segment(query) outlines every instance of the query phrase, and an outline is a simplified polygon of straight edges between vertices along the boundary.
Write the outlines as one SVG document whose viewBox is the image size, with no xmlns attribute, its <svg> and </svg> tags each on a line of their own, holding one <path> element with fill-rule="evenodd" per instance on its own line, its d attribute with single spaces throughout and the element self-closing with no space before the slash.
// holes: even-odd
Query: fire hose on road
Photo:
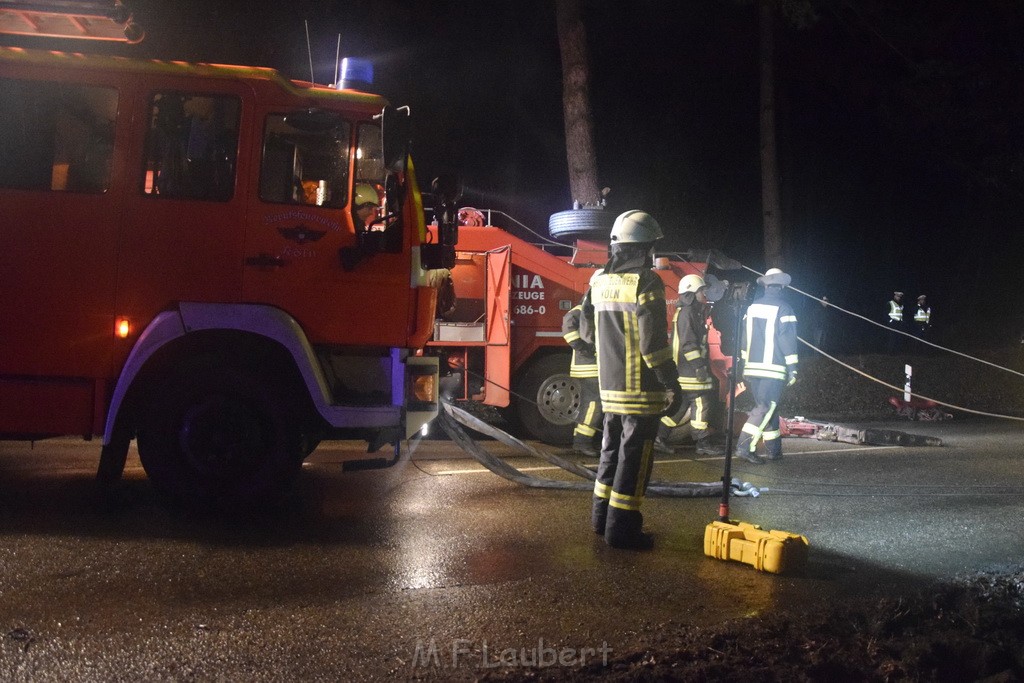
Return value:
<svg viewBox="0 0 1024 683">
<path fill-rule="evenodd" d="M 479 419 L 464 410 L 444 401 L 442 411 L 436 420 L 450 439 L 491 472 L 516 483 L 535 488 L 564 489 L 591 491 L 596 477 L 595 472 L 559 456 L 534 447 Z M 536 477 L 524 473 L 497 457 L 489 453 L 466 432 L 463 425 L 576 475 L 586 481 L 559 480 Z M 720 496 L 722 492 L 722 482 L 664 482 L 652 481 L 647 489 L 648 494 L 669 497 L 711 497 Z"/>
</svg>

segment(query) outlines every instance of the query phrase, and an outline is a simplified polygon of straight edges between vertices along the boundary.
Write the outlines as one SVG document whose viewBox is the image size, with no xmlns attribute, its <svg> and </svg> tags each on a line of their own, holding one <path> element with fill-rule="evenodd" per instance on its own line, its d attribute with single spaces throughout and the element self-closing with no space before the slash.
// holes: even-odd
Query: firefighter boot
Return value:
<svg viewBox="0 0 1024 683">
<path fill-rule="evenodd" d="M 759 456 L 751 449 L 752 444 L 752 438 L 749 434 L 743 433 L 740 437 L 734 451 L 734 456 L 742 458 L 747 461 L 754 464 L 764 464 L 765 460 Z"/>
<path fill-rule="evenodd" d="M 599 457 L 600 453 L 600 436 L 598 436 L 596 446 L 594 437 L 579 434 L 575 434 L 573 438 L 573 450 L 578 454 L 585 457 L 594 458 Z"/>
<path fill-rule="evenodd" d="M 608 499 L 594 496 L 592 506 L 592 525 L 595 533 L 602 536 L 605 535 L 606 527 L 606 522 L 608 515 L 609 502 Z"/>
<path fill-rule="evenodd" d="M 710 436 L 705 436 L 698 439 L 696 443 L 696 453 L 700 455 L 706 455 L 721 456 L 725 454 L 725 449 L 723 445 L 712 444 Z"/>
<path fill-rule="evenodd" d="M 773 462 L 781 460 L 783 458 L 781 438 L 773 438 L 775 439 L 765 440 L 766 454 L 766 459 Z"/>
<path fill-rule="evenodd" d="M 622 549 L 649 550 L 653 548 L 654 542 L 652 535 L 642 532 L 643 516 L 639 511 L 631 510 L 624 510 L 613 507 L 609 508 L 605 533 L 605 541 L 610 547 Z"/>
</svg>

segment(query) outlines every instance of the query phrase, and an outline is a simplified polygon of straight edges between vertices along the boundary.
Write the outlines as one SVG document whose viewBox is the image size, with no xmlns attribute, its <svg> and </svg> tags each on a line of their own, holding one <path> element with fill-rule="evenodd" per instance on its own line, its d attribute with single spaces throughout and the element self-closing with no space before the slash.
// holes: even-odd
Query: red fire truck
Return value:
<svg viewBox="0 0 1024 683">
<path fill-rule="evenodd" d="M 407 155 L 407 116 L 361 86 L 369 66 L 353 62 L 338 88 L 293 81 L 270 69 L 143 60 L 0 47 L 0 389 L 0 438 L 30 439 L 61 435 L 101 436 L 101 477 L 119 477 L 131 438 L 136 438 L 141 461 L 155 487 L 179 497 L 197 499 L 269 494 L 286 484 L 321 438 L 365 438 L 373 449 L 410 435 L 437 414 L 437 358 L 417 354 L 432 334 L 436 296 L 431 270 L 452 265 L 454 224 L 428 234 L 412 162 Z M 365 222 L 353 198 L 368 187 L 378 194 L 374 216 Z"/>
<path fill-rule="evenodd" d="M 495 216 L 512 228 L 517 221 L 502 213 L 465 208 L 459 212 L 458 242 L 452 276 L 456 294 L 455 309 L 438 322 L 428 349 L 445 359 L 454 372 L 456 399 L 472 400 L 505 409 L 506 417 L 529 436 L 556 445 L 569 443 L 580 405 L 581 387 L 569 374 L 570 350 L 562 338 L 561 324 L 564 314 L 581 300 L 593 273 L 608 260 L 608 237 L 614 216 L 601 209 L 587 208 L 555 214 L 548 229 L 568 246 L 542 237 L 530 242 L 492 224 Z M 688 273 L 704 274 L 708 264 L 668 256 L 656 259 L 657 271 L 665 283 L 670 319 L 673 314 L 679 280 Z M 724 389 L 731 359 L 719 353 L 720 334 L 713 327 L 708 330 L 712 369 Z"/>
</svg>

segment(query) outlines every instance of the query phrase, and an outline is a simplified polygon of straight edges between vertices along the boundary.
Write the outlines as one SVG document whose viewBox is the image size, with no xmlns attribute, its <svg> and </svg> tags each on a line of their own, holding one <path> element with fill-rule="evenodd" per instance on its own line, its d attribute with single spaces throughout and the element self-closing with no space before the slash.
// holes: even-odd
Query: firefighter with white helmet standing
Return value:
<svg viewBox="0 0 1024 683">
<path fill-rule="evenodd" d="M 653 538 L 642 531 L 643 516 L 640 511 L 653 463 L 653 444 L 670 396 L 669 410 L 675 414 L 683 400 L 666 328 L 667 311 L 662 280 L 652 269 L 654 243 L 663 236 L 658 222 L 646 212 L 631 210 L 616 217 L 611 233 L 610 258 L 603 271 L 593 277 L 584 310 L 586 318 L 594 321 L 600 394 L 604 413 L 604 434 L 592 505 L 592 526 L 612 547 L 646 549 L 653 547 Z"/>
<path fill-rule="evenodd" d="M 791 276 L 777 268 L 771 268 L 756 281 L 765 288 L 763 295 L 753 301 L 747 309 L 740 331 L 740 372 L 751 391 L 755 404 L 743 427 L 735 449 L 735 455 L 753 463 L 762 464 L 765 460 L 755 452 L 759 440 L 763 437 L 768 460 L 776 461 L 782 459 L 782 447 L 778 408 L 784 387 L 795 383 L 797 376 L 797 320 L 793 309 L 782 297 L 782 290 L 791 283 Z"/>
<path fill-rule="evenodd" d="M 684 404 L 677 413 L 662 417 L 656 446 L 659 450 L 672 451 L 668 440 L 671 430 L 681 424 L 688 405 L 690 412 L 691 433 L 695 440 L 697 453 L 707 455 L 724 455 L 724 448 L 710 443 L 709 415 L 714 399 L 714 386 L 711 375 L 707 342 L 707 328 L 705 308 L 707 300 L 705 293 L 707 286 L 703 278 L 695 274 L 689 274 L 681 278 L 678 289 L 679 297 L 673 320 L 674 333 L 672 343 L 673 355 L 678 371 L 678 382 L 685 395 Z"/>
</svg>

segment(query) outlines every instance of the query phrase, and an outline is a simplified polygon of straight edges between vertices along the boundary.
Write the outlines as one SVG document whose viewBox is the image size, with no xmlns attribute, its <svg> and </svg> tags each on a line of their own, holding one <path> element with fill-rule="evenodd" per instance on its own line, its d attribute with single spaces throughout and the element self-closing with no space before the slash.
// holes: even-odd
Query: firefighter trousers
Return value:
<svg viewBox="0 0 1024 683">
<path fill-rule="evenodd" d="M 606 413 L 604 417 L 604 432 L 601 455 L 594 489 L 592 519 L 595 532 L 602 533 L 610 544 L 628 543 L 640 535 L 643 519 L 640 509 L 653 466 L 653 444 L 660 423 L 658 415 L 627 415 Z"/>
<path fill-rule="evenodd" d="M 688 409 L 690 416 L 691 435 L 696 442 L 712 435 L 709 426 L 711 408 L 714 404 L 714 390 L 708 390 L 692 391 L 684 390 L 684 402 L 677 414 L 662 417 L 658 436 L 667 440 L 673 428 L 677 427 L 682 423 Z"/>
<path fill-rule="evenodd" d="M 755 405 L 742 429 L 736 448 L 737 452 L 746 451 L 752 453 L 756 450 L 757 443 L 763 437 L 768 458 L 775 459 L 782 457 L 782 446 L 778 407 L 785 384 L 784 380 L 753 377 L 746 377 L 745 381 L 750 389 Z"/>
<path fill-rule="evenodd" d="M 581 386 L 581 403 L 573 438 L 574 447 L 587 449 L 600 450 L 604 417 L 600 396 L 598 379 L 594 377 L 578 378 Z"/>
</svg>

